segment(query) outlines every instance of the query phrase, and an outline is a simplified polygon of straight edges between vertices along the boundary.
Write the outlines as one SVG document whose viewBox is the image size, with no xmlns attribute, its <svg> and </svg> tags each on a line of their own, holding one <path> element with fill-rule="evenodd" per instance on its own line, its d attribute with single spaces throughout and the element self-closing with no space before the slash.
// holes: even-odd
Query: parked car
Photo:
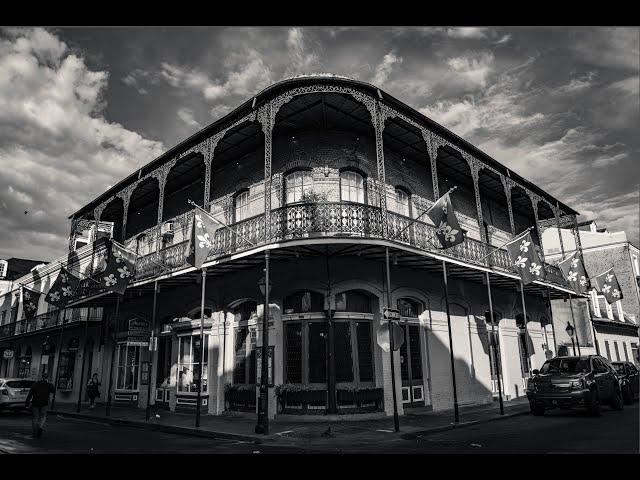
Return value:
<svg viewBox="0 0 640 480">
<path fill-rule="evenodd" d="M 547 360 L 539 370 L 533 370 L 533 375 L 527 382 L 527 396 L 530 404 L 531 412 L 535 415 L 544 415 L 546 410 L 556 408 L 585 407 L 591 416 L 601 416 L 601 405 L 606 402 L 615 410 L 623 410 L 623 404 L 621 384 L 613 366 L 607 359 L 598 355 L 587 355 L 585 356 L 572 356 L 558 357 Z"/>
<path fill-rule="evenodd" d="M 634 400 L 640 396 L 640 372 L 636 366 L 630 362 L 627 361 L 623 362 L 611 362 L 616 371 L 621 383 L 623 398 L 625 404 L 632 404 Z"/>
<path fill-rule="evenodd" d="M 21 409 L 25 408 L 25 403 L 28 393 L 35 382 L 34 380 L 19 378 L 0 378 L 0 409 Z"/>
</svg>

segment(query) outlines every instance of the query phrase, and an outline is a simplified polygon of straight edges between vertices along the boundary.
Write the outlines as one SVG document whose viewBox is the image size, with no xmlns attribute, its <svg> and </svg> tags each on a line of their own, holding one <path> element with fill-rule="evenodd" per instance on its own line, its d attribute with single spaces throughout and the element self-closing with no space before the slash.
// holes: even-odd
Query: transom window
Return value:
<svg viewBox="0 0 640 480">
<path fill-rule="evenodd" d="M 243 220 L 249 217 L 249 190 L 245 190 L 237 194 L 235 198 L 235 222 Z"/>
<path fill-rule="evenodd" d="M 340 173 L 341 199 L 343 201 L 347 201 L 361 203 L 365 203 L 365 189 L 363 176 L 354 171 L 343 171 Z"/>
<path fill-rule="evenodd" d="M 285 178 L 285 185 L 286 195 L 285 200 L 286 204 L 294 203 L 303 201 L 305 192 L 309 191 L 313 185 L 313 180 L 311 171 L 299 170 L 288 174 Z"/>
<path fill-rule="evenodd" d="M 284 314 L 315 312 L 322 312 L 324 309 L 324 299 L 323 295 L 316 292 L 308 291 L 299 291 L 289 296 L 284 299 Z"/>
<path fill-rule="evenodd" d="M 404 190 L 400 188 L 396 188 L 395 193 L 396 193 L 396 197 L 397 213 L 409 217 L 411 212 L 410 209 L 410 197 L 408 193 Z"/>
<path fill-rule="evenodd" d="M 356 312 L 365 313 L 372 313 L 371 300 L 369 296 L 366 293 L 355 290 L 338 293 L 335 297 L 335 307 L 336 311 Z"/>
</svg>

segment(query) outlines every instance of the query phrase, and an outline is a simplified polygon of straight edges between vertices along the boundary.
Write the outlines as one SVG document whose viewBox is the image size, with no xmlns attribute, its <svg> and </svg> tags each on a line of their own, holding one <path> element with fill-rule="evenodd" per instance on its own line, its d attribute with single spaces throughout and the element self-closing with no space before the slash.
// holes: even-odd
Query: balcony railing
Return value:
<svg viewBox="0 0 640 480">
<path fill-rule="evenodd" d="M 264 216 L 260 215 L 229 225 L 238 235 L 225 228 L 217 230 L 214 237 L 214 248 L 209 258 L 216 258 L 248 250 L 252 246 L 247 240 L 256 245 L 279 241 L 310 238 L 335 237 L 383 238 L 458 259 L 473 264 L 493 267 L 509 272 L 516 273 L 509 259 L 506 249 L 489 246 L 478 240 L 466 237 L 464 242 L 448 250 L 441 250 L 433 226 L 421 221 L 411 223 L 412 219 L 393 212 L 387 213 L 387 235 L 384 234 L 383 213 L 379 207 L 355 203 L 322 202 L 318 203 L 299 203 L 272 210 L 268 241 L 265 240 Z M 186 266 L 188 239 L 186 234 L 180 242 L 138 259 L 137 263 L 136 280 L 151 278 L 164 272 Z M 545 264 L 548 282 L 562 286 L 569 287 L 557 266 Z M 189 218 L 184 216 L 181 226 Z M 494 254 L 486 257 L 492 249 Z"/>
<path fill-rule="evenodd" d="M 88 322 L 100 322 L 102 319 L 102 308 L 98 307 L 97 309 L 84 307 L 85 308 L 75 308 L 44 313 L 36 316 L 32 319 L 28 320 L 24 319 L 0 326 L 0 338 L 9 337 L 34 332 L 59 326 L 63 324 L 66 325 Z"/>
</svg>

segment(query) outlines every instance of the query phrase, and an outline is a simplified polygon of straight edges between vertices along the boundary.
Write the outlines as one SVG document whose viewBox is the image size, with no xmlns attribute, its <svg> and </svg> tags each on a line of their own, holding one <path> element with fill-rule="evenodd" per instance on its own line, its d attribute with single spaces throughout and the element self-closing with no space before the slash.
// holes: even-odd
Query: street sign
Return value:
<svg viewBox="0 0 640 480">
<path fill-rule="evenodd" d="M 151 336 L 150 338 L 149 347 L 149 351 L 154 352 L 152 351 L 157 351 L 157 345 L 158 337 L 154 336 Z"/>
<path fill-rule="evenodd" d="M 385 322 L 380 328 L 377 333 L 377 343 L 385 352 L 389 352 L 390 350 L 389 329 L 388 322 Z M 394 338 L 394 350 L 398 350 L 404 342 L 404 331 L 400 325 L 392 321 L 393 334 Z"/>
<path fill-rule="evenodd" d="M 400 319 L 400 315 L 399 310 L 396 309 L 386 308 L 383 311 L 383 315 L 385 319 L 390 320 L 388 319 L 394 320 L 398 320 Z"/>
</svg>

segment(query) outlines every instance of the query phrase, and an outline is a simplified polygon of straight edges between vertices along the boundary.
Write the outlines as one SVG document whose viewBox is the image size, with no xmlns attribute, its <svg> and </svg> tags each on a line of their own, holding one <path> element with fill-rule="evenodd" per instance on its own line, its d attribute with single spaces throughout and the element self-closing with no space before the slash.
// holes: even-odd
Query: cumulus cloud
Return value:
<svg viewBox="0 0 640 480">
<path fill-rule="evenodd" d="M 487 37 L 488 31 L 489 29 L 485 27 L 456 27 L 452 28 L 446 28 L 446 35 L 453 38 L 474 39 L 483 39 Z"/>
<path fill-rule="evenodd" d="M 108 83 L 108 72 L 91 70 L 77 53 L 71 53 L 67 45 L 56 36 L 41 28 L 29 29 L 8 29 L 0 39 L 0 229 L 3 239 L 0 243 L 0 257 L 18 256 L 45 260 L 64 255 L 69 228 L 68 216 L 117 181 L 161 153 L 164 147 L 160 142 L 149 140 L 117 123 L 105 120 L 103 95 Z"/>
<path fill-rule="evenodd" d="M 402 57 L 398 57 L 394 52 L 389 52 L 384 56 L 382 61 L 376 68 L 375 73 L 372 79 L 371 83 L 375 85 L 381 86 L 384 84 L 391 73 L 395 64 L 403 63 L 401 62 L 403 61 Z"/>
<path fill-rule="evenodd" d="M 187 108 L 180 108 L 177 113 L 177 116 L 187 125 L 194 128 L 198 129 L 202 128 L 201 124 L 195 120 L 194 115 L 194 110 Z"/>
<path fill-rule="evenodd" d="M 447 59 L 447 64 L 452 71 L 460 75 L 473 86 L 485 87 L 487 83 L 487 78 L 491 72 L 494 61 L 494 56 L 492 52 L 471 52 L 467 54 Z"/>
<path fill-rule="evenodd" d="M 290 28 L 287 34 L 286 45 L 290 63 L 284 75 L 286 77 L 298 74 L 311 73 L 319 67 L 319 56 L 309 48 L 307 36 L 301 28 Z"/>
</svg>

